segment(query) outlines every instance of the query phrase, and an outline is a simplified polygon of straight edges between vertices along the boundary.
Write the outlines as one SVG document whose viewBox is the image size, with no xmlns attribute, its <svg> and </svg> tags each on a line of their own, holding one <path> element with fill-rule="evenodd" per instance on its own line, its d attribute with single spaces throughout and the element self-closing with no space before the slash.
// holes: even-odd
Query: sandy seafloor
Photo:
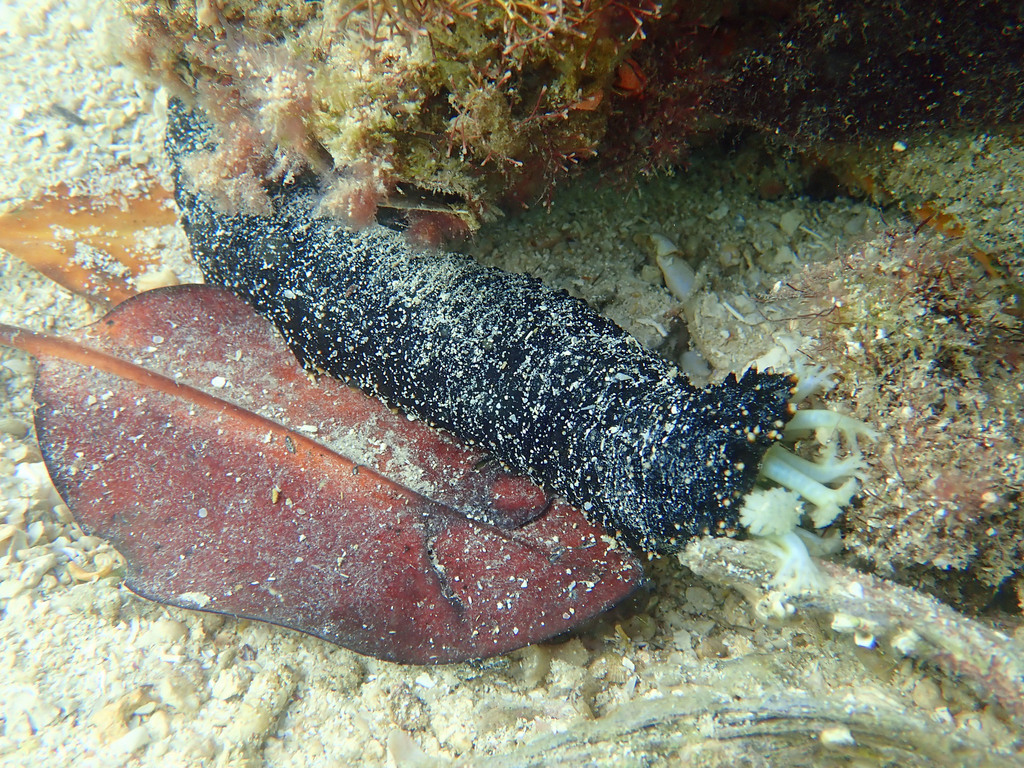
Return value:
<svg viewBox="0 0 1024 768">
<path fill-rule="evenodd" d="M 32 363 L 25 355 L 0 352 L 0 492 L 0 766 L 398 765 L 658 764 L 879 764 L 882 754 L 900 754 L 904 764 L 1010 764 L 1020 732 L 1004 714 L 949 677 L 886 651 L 861 635 L 834 631 L 827 617 L 799 612 L 784 621 L 763 621 L 741 591 L 698 577 L 670 558 L 652 566 L 652 585 L 635 612 L 614 612 L 567 639 L 482 662 L 434 668 L 403 667 L 370 659 L 288 630 L 151 604 L 128 593 L 113 576 L 89 578 L 114 559 L 104 541 L 83 535 L 50 487 L 32 433 Z M 708 350 L 715 372 L 743 368 L 752 361 L 785 366 L 799 344 L 754 321 L 750 296 L 768 291 L 807 262 L 837 257 L 901 223 L 897 212 L 848 199 L 822 203 L 794 195 L 764 201 L 730 157 L 696 151 L 686 172 L 648 182 L 630 194 L 585 183 L 557 195 L 551 212 L 538 211 L 488 227 L 466 249 L 489 263 L 536 274 L 591 301 L 646 343 L 678 355 L 678 303 L 664 287 L 648 237 L 664 234 L 707 275 L 710 283 L 694 334 Z M 0 208 L 7 210 L 61 184 L 93 196 L 168 181 L 161 151 L 163 94 L 140 82 L 110 52 L 120 30 L 113 0 L 0 4 Z M 0 252 L 0 320 L 55 332 L 94 320 L 92 307 Z M 183 281 L 196 280 L 181 233 L 171 226 L 158 237 L 165 262 Z M 765 169 L 786 181 L 787 164 Z"/>
</svg>

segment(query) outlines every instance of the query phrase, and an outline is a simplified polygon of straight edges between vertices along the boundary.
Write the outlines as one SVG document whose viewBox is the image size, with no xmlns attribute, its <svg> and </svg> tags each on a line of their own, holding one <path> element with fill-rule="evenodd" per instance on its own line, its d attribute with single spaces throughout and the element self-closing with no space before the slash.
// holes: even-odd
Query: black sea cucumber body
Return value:
<svg viewBox="0 0 1024 768">
<path fill-rule="evenodd" d="M 303 364 L 341 378 L 407 413 L 474 442 L 580 508 L 628 544 L 656 551 L 671 551 L 696 534 L 726 530 L 735 523 L 738 501 L 754 484 L 762 456 L 790 416 L 791 377 L 749 372 L 742 379 L 704 388 L 693 388 L 672 363 L 641 347 L 634 338 L 576 298 L 548 289 L 536 279 L 484 267 L 462 256 L 413 252 L 400 234 L 379 226 L 355 232 L 315 213 L 314 190 L 298 184 L 275 191 L 273 216 L 228 215 L 191 192 L 177 161 L 206 140 L 204 124 L 179 104 L 173 105 L 167 145 L 178 167 L 178 200 L 193 252 L 208 281 L 225 286 L 245 299 L 275 324 Z"/>
</svg>

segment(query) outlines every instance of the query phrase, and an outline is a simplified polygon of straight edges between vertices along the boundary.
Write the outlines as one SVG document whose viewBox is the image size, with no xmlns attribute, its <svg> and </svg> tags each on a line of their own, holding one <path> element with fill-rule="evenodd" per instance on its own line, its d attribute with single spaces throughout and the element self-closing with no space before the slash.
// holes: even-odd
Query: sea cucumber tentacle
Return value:
<svg viewBox="0 0 1024 768">
<path fill-rule="evenodd" d="M 753 487 L 763 455 L 793 414 L 789 401 L 794 382 L 789 376 L 756 372 L 703 389 L 693 388 L 673 364 L 652 352 L 579 299 L 547 288 L 537 279 L 486 268 L 455 254 L 421 254 L 409 249 L 402 235 L 380 226 L 352 232 L 331 219 L 316 217 L 316 190 L 299 182 L 273 192 L 274 216 L 226 215 L 191 191 L 181 169 L 181 157 L 209 141 L 202 120 L 178 103 L 172 105 L 167 146 L 177 169 L 177 196 L 193 252 L 208 281 L 227 287 L 248 301 L 276 325 L 303 365 L 341 378 L 406 412 L 474 442 L 579 507 L 629 544 L 657 551 L 673 551 L 694 534 L 725 531 L 735 525 L 739 499 Z"/>
</svg>

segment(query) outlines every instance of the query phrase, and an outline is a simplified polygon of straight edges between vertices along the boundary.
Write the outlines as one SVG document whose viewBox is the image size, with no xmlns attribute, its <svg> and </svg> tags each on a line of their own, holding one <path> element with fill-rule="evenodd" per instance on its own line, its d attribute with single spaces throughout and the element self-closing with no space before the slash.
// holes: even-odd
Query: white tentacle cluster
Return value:
<svg viewBox="0 0 1024 768">
<path fill-rule="evenodd" d="M 867 424 L 842 414 L 827 410 L 809 409 L 798 411 L 785 428 L 785 439 L 789 442 L 811 437 L 822 447 L 818 455 L 813 461 L 797 455 L 781 445 L 774 446 L 766 452 L 761 468 L 761 478 L 776 485 L 772 487 L 755 489 L 745 498 L 739 519 L 751 534 L 765 540 L 781 559 L 772 585 L 786 592 L 798 592 L 821 587 L 822 577 L 807 549 L 828 550 L 828 542 L 808 531 L 797 528 L 805 515 L 816 530 L 831 524 L 858 491 L 865 464 L 859 440 L 876 438 L 876 432 Z"/>
</svg>

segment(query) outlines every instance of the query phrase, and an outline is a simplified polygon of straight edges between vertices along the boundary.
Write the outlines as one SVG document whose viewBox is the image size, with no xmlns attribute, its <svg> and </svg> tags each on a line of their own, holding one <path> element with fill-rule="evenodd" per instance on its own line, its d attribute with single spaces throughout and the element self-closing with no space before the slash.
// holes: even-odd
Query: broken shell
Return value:
<svg viewBox="0 0 1024 768">
<path fill-rule="evenodd" d="M 694 292 L 696 285 L 696 272 L 682 257 L 677 246 L 669 239 L 661 235 L 654 234 L 650 237 L 655 250 L 655 260 L 662 272 L 665 284 L 674 297 L 681 301 L 687 300 Z"/>
<path fill-rule="evenodd" d="M 75 581 L 82 582 L 94 582 L 107 575 L 112 571 L 112 566 L 107 565 L 94 571 L 84 568 L 72 561 L 67 562 L 66 570 Z"/>
</svg>

